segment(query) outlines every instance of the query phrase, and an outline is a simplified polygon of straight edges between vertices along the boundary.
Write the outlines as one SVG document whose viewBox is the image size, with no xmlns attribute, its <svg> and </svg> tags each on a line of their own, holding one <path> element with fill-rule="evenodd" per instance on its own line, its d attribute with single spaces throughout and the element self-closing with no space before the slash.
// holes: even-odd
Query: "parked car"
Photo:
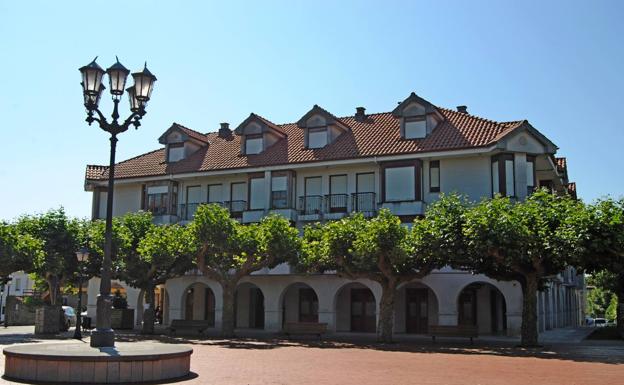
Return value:
<svg viewBox="0 0 624 385">
<path fill-rule="evenodd" d="M 65 324 L 63 325 L 65 330 L 68 330 L 70 326 L 75 326 L 77 321 L 76 313 L 75 312 L 73 308 L 69 306 L 62 306 L 63 311 L 64 315 L 63 319 Z"/>
<path fill-rule="evenodd" d="M 594 323 L 595 326 L 598 327 L 606 327 L 608 324 L 607 320 L 604 318 L 595 318 Z"/>
</svg>

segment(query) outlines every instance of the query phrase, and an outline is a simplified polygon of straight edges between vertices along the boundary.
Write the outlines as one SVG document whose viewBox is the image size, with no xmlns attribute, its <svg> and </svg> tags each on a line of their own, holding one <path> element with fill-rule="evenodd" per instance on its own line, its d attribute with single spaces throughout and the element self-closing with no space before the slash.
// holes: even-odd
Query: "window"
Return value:
<svg viewBox="0 0 624 385">
<path fill-rule="evenodd" d="M 265 208 L 265 195 L 266 197 L 265 188 L 265 182 L 264 177 L 260 178 L 250 178 L 250 193 L 249 210 L 261 210 Z"/>
<path fill-rule="evenodd" d="M 201 202 L 201 186 L 187 186 L 187 194 L 186 199 L 187 203 L 186 204 L 185 211 L 181 213 L 185 219 L 191 219 L 194 215 L 198 207 Z"/>
<path fill-rule="evenodd" d="M 405 130 L 405 138 L 408 139 L 422 138 L 426 137 L 426 119 L 423 117 L 416 118 L 405 118 L 404 128 Z"/>
<path fill-rule="evenodd" d="M 215 184 L 213 185 L 208 185 L 208 197 L 207 202 L 210 203 L 218 203 L 222 202 L 223 199 L 222 194 L 222 185 L 220 184 Z"/>
<path fill-rule="evenodd" d="M 440 163 L 437 159 L 436 161 L 430 161 L 429 166 L 429 178 L 430 192 L 440 192 Z"/>
<path fill-rule="evenodd" d="M 15 289 L 16 291 L 20 291 L 21 289 L 21 278 L 16 278 L 15 283 Z"/>
<path fill-rule="evenodd" d="M 168 212 L 169 198 L 168 190 L 168 186 L 153 186 L 147 188 L 147 210 L 156 215 L 164 215 Z"/>
<path fill-rule="evenodd" d="M 321 148 L 327 145 L 327 128 L 317 128 L 313 129 L 308 129 L 308 148 L 314 149 L 315 148 Z"/>
<path fill-rule="evenodd" d="M 410 201 L 415 200 L 416 196 L 415 175 L 415 166 L 406 166 L 404 167 L 394 167 L 385 169 L 385 201 Z"/>
<path fill-rule="evenodd" d="M 263 140 L 262 135 L 247 135 L 245 141 L 245 153 L 248 154 L 257 154 L 263 151 Z"/>
<path fill-rule="evenodd" d="M 184 158 L 185 153 L 184 144 L 182 143 L 173 143 L 168 145 L 168 157 L 167 161 L 170 162 L 176 162 Z"/>
<path fill-rule="evenodd" d="M 514 154 L 501 154 L 496 156 L 492 157 L 492 189 L 493 195 L 499 194 L 503 196 L 515 197 L 515 184 L 514 161 Z"/>
<path fill-rule="evenodd" d="M 319 214 L 322 209 L 322 177 L 305 177 L 304 195 L 303 200 L 300 204 L 300 209 L 306 214 Z"/>
<path fill-rule="evenodd" d="M 329 211 L 332 212 L 347 212 L 347 175 L 331 175 L 330 178 L 330 195 L 327 202 Z"/>
<path fill-rule="evenodd" d="M 230 208 L 231 213 L 241 213 L 244 211 L 246 204 L 246 182 L 236 182 L 231 184 L 230 197 L 230 205 L 229 210 Z"/>
<path fill-rule="evenodd" d="M 527 191 L 527 195 L 529 195 L 534 191 L 535 187 L 535 156 L 526 155 L 526 167 Z"/>
<path fill-rule="evenodd" d="M 288 207 L 288 177 L 284 175 L 285 176 L 273 176 L 271 186 L 271 207 L 275 209 L 282 209 Z"/>
</svg>

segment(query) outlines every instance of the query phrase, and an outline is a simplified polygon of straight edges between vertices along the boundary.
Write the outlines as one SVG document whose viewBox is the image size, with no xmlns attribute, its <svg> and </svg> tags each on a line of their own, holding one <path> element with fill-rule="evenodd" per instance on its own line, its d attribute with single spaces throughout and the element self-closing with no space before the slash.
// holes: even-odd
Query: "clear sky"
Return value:
<svg viewBox="0 0 624 385">
<path fill-rule="evenodd" d="M 624 89 L 624 1 L 326 1 L 217 1 L 28 1 L 0 0 L 0 128 L 4 142 L 0 154 L 0 219 L 11 219 L 23 213 L 38 212 L 63 205 L 72 216 L 90 216 L 91 195 L 83 190 L 85 164 L 108 164 L 109 140 L 103 130 L 85 123 L 78 68 L 99 55 L 98 63 L 105 68 L 114 63 L 115 54 L 131 70 L 139 70 L 145 61 L 158 79 L 141 128 L 120 135 L 118 161 L 158 148 L 157 138 L 175 121 L 202 132 L 215 131 L 223 120 L 237 126 L 252 110 L 277 123 L 297 121 L 315 102 L 338 116 L 352 114 L 356 106 L 365 106 L 368 112 L 389 111 L 412 91 L 439 106 L 451 108 L 464 103 L 473 114 L 500 121 L 527 119 L 560 147 L 558 155 L 568 157 L 570 179 L 577 182 L 579 196 L 588 201 L 607 194 L 618 197 L 624 194 L 624 175 L 622 168 Z M 108 97 L 102 110 L 111 111 Z"/>
</svg>

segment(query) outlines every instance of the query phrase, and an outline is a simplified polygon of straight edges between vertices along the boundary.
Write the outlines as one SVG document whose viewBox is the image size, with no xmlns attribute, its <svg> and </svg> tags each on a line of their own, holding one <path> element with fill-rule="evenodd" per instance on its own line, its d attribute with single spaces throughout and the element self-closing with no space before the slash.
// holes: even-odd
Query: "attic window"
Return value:
<svg viewBox="0 0 624 385">
<path fill-rule="evenodd" d="M 183 143 L 173 143 L 168 145 L 168 162 L 176 162 L 183 159 L 185 154 L 185 150 L 184 145 Z"/>
<path fill-rule="evenodd" d="M 427 129 L 426 124 L 426 120 L 424 116 L 420 117 L 415 117 L 405 118 L 405 139 L 411 139 L 422 138 L 426 137 Z"/>
<path fill-rule="evenodd" d="M 327 130 L 326 126 L 321 128 L 308 129 L 308 148 L 313 149 L 326 147 L 327 143 Z"/>
<path fill-rule="evenodd" d="M 257 154 L 263 151 L 263 140 L 262 135 L 247 135 L 245 139 L 245 153 L 248 154 Z"/>
</svg>

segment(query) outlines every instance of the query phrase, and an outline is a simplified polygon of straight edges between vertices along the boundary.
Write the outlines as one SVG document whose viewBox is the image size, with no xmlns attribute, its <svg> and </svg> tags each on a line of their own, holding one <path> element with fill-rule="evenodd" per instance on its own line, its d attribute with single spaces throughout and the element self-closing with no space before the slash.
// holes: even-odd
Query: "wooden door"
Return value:
<svg viewBox="0 0 624 385">
<path fill-rule="evenodd" d="M 300 288 L 299 291 L 299 322 L 318 322 L 318 299 L 316 294 L 312 288 Z"/>
<path fill-rule="evenodd" d="M 415 333 L 424 334 L 428 332 L 428 289 L 420 288 L 408 288 L 406 291 L 406 333 Z"/>
<path fill-rule="evenodd" d="M 458 319 L 460 325 L 470 325 L 477 326 L 477 306 L 476 289 L 464 289 L 460 295 L 459 302 L 459 321 Z"/>
<path fill-rule="evenodd" d="M 356 332 L 368 332 L 373 333 L 376 331 L 375 302 L 372 292 L 368 289 L 351 289 L 351 331 Z"/>
</svg>

